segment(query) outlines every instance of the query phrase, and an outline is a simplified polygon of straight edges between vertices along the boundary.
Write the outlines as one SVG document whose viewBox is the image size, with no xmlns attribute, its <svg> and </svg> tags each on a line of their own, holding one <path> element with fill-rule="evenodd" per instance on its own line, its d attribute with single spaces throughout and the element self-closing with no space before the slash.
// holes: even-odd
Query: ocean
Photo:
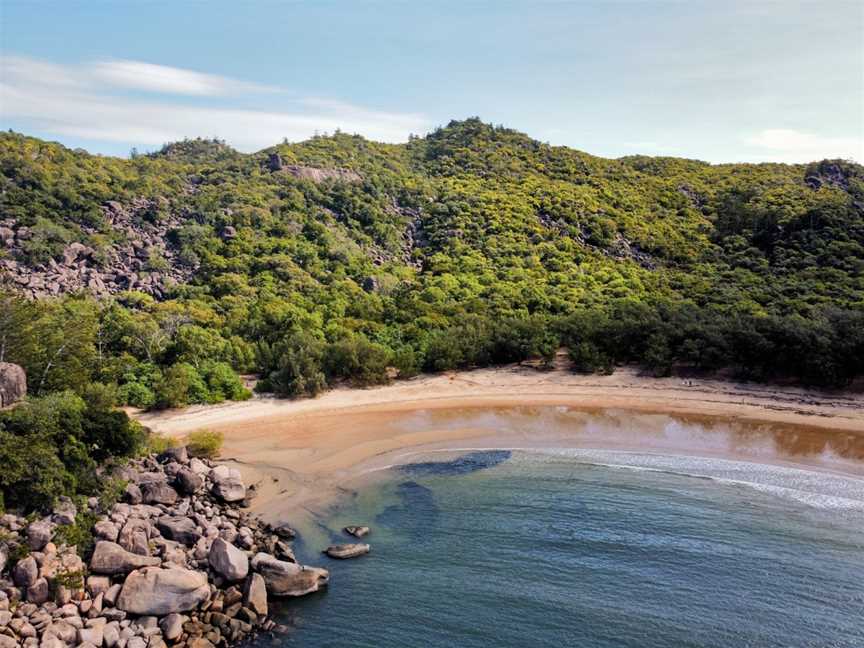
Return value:
<svg viewBox="0 0 864 648">
<path fill-rule="evenodd" d="M 273 608 L 275 619 L 289 628 L 287 634 L 258 638 L 257 647 L 501 647 L 578 646 L 594 648 L 864 648 L 864 479 L 813 470 L 712 458 L 618 451 L 545 448 L 537 451 L 467 449 L 405 457 L 401 464 L 379 471 L 372 482 L 340 500 L 303 533 L 295 548 L 302 561 L 331 569 L 331 587 L 324 593 L 279 603 Z M 371 554 L 342 563 L 317 553 L 329 542 L 350 541 L 340 530 L 349 523 L 370 525 Z"/>
</svg>

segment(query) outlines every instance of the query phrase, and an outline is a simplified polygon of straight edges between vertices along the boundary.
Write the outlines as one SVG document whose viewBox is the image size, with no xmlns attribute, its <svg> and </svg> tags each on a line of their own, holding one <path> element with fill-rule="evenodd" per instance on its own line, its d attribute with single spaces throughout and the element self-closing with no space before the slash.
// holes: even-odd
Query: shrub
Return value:
<svg viewBox="0 0 864 648">
<path fill-rule="evenodd" d="M 201 457 L 214 458 L 219 454 L 224 438 L 222 432 L 207 430 L 198 430 L 188 435 L 185 440 L 188 452 L 193 456 Z"/>
</svg>

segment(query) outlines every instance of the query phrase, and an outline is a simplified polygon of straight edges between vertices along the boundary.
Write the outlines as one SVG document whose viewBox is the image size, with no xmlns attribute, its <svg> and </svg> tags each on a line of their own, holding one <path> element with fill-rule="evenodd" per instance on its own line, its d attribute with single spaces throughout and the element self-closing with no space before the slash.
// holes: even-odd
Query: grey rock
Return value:
<svg viewBox="0 0 864 648">
<path fill-rule="evenodd" d="M 23 368 L 16 364 L 4 362 L 0 362 L 0 407 L 6 407 L 22 399 L 27 394 L 27 387 L 26 374 Z"/>
<path fill-rule="evenodd" d="M 26 597 L 28 601 L 39 605 L 47 601 L 50 593 L 48 580 L 40 576 L 30 587 L 27 588 Z"/>
<path fill-rule="evenodd" d="M 149 542 L 151 534 L 151 526 L 149 521 L 133 518 L 126 522 L 118 535 L 117 544 L 127 551 L 140 555 L 149 556 Z"/>
<path fill-rule="evenodd" d="M 176 462 L 180 464 L 187 464 L 189 460 L 188 452 L 185 446 L 173 447 L 167 449 L 157 456 L 157 460 L 161 463 Z"/>
<path fill-rule="evenodd" d="M 52 515 L 52 522 L 59 525 L 69 525 L 74 524 L 77 513 L 77 509 L 73 502 L 67 498 L 65 501 L 61 501 L 53 510 Z"/>
<path fill-rule="evenodd" d="M 368 526 L 348 526 L 344 528 L 345 533 L 356 537 L 361 538 L 369 534 L 370 530 Z"/>
<path fill-rule="evenodd" d="M 220 538 L 216 538 L 213 542 L 210 549 L 208 560 L 211 567 L 227 581 L 237 581 L 245 579 L 249 571 L 249 561 L 247 555 L 242 551 L 233 545 Z"/>
<path fill-rule="evenodd" d="M 31 523 L 27 528 L 27 537 L 29 547 L 34 551 L 41 551 L 51 539 L 53 532 L 53 526 L 48 520 L 42 520 Z"/>
<path fill-rule="evenodd" d="M 188 546 L 193 546 L 201 537 L 193 520 L 187 517 L 179 517 L 163 516 L 158 519 L 157 523 L 157 527 L 164 538 L 178 542 Z"/>
<path fill-rule="evenodd" d="M 164 615 L 192 610 L 209 598 L 210 590 L 205 573 L 182 569 L 163 569 L 154 567 L 134 571 L 127 576 L 117 602 L 118 608 L 132 614 L 141 615 Z"/>
<path fill-rule="evenodd" d="M 211 489 L 212 493 L 225 502 L 234 502 L 243 500 L 246 496 L 246 489 L 241 479 L 230 475 L 226 477 L 221 477 L 217 480 L 215 480 Z"/>
<path fill-rule="evenodd" d="M 105 604 L 112 607 L 115 606 L 118 597 L 120 593 L 122 588 L 122 584 L 113 584 L 104 594 L 103 600 Z"/>
<path fill-rule="evenodd" d="M 165 482 L 145 482 L 140 485 L 143 502 L 149 504 L 163 504 L 169 506 L 175 504 L 178 498 L 177 492 Z"/>
<path fill-rule="evenodd" d="M 268 612 L 268 605 L 266 584 L 263 577 L 257 573 L 252 573 L 248 577 L 244 586 L 243 595 L 243 601 L 244 605 L 260 616 L 267 616 Z"/>
<path fill-rule="evenodd" d="M 125 487 L 123 495 L 123 500 L 131 504 L 140 504 L 143 500 L 142 492 L 138 485 L 134 483 L 129 483 Z"/>
<path fill-rule="evenodd" d="M 354 558 L 369 553 L 371 547 L 367 544 L 361 543 L 348 543 L 333 545 L 323 551 L 331 558 L 344 559 Z"/>
<path fill-rule="evenodd" d="M 39 569 L 34 557 L 31 555 L 19 560 L 14 567 L 12 571 L 13 582 L 20 587 L 29 587 L 35 583 L 39 575 Z"/>
<path fill-rule="evenodd" d="M 161 562 L 158 558 L 143 556 L 127 551 L 117 544 L 106 541 L 98 541 L 96 545 L 90 564 L 90 569 L 93 573 L 110 575 L 127 573 L 138 568 L 157 565 Z"/>
<path fill-rule="evenodd" d="M 182 635 L 183 629 L 183 624 L 188 621 L 189 617 L 176 613 L 172 613 L 162 618 L 159 622 L 159 626 L 165 639 L 169 641 L 176 641 Z"/>
<path fill-rule="evenodd" d="M 180 491 L 185 494 L 191 495 L 199 491 L 204 486 L 204 480 L 202 476 L 189 468 L 183 467 L 178 472 L 175 477 L 176 483 Z"/>
<path fill-rule="evenodd" d="M 268 592 L 274 595 L 283 596 L 299 596 L 314 592 L 326 586 L 329 580 L 329 574 L 327 570 L 281 561 L 268 554 L 258 553 L 252 558 L 251 567 L 264 578 Z"/>
<path fill-rule="evenodd" d="M 94 525 L 93 531 L 97 538 L 115 543 L 118 540 L 119 532 L 118 526 L 109 520 L 101 520 Z"/>
</svg>

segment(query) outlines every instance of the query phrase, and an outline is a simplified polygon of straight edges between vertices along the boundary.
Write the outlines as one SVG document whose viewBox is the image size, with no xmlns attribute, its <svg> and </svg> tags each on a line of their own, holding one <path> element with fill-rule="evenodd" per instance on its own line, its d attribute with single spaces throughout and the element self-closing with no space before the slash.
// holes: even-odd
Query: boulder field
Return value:
<svg viewBox="0 0 864 648">
<path fill-rule="evenodd" d="M 268 596 L 292 597 L 313 593 L 328 585 L 328 570 L 297 564 L 290 543 L 295 533 L 287 526 L 272 528 L 244 510 L 255 489 L 245 487 L 238 470 L 187 455 L 186 448 L 174 448 L 160 455 L 136 460 L 116 473 L 126 482 L 122 500 L 105 509 L 95 497 L 80 514 L 73 502 L 63 499 L 51 514 L 35 521 L 7 513 L 0 518 L 0 648 L 23 646 L 27 648 L 210 648 L 233 645 L 259 632 L 280 629 L 268 616 Z M 84 561 L 75 547 L 63 543 L 64 529 L 85 519 L 91 523 L 95 543 Z"/>
</svg>

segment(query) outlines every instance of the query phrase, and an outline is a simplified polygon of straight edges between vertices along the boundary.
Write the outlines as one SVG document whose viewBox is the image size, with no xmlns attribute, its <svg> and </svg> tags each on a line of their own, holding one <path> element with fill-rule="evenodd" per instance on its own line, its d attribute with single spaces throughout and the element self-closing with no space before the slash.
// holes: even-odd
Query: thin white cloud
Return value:
<svg viewBox="0 0 864 648">
<path fill-rule="evenodd" d="M 853 137 L 827 137 L 812 133 L 789 129 L 767 129 L 745 138 L 747 144 L 764 150 L 766 159 L 794 163 L 802 163 L 822 159 L 840 158 L 864 161 L 864 139 Z"/>
<path fill-rule="evenodd" d="M 222 77 L 138 62 L 120 61 L 72 65 L 61 65 L 20 57 L 4 57 L 0 62 L 0 115 L 5 119 L 15 119 L 28 127 L 56 134 L 144 147 L 152 147 L 187 137 L 220 137 L 241 151 L 254 151 L 277 143 L 284 138 L 295 141 L 305 139 L 317 132 L 343 131 L 361 134 L 371 139 L 390 142 L 405 141 L 409 134 L 427 130 L 431 123 L 422 115 L 376 111 L 344 102 L 315 98 L 290 98 L 282 94 L 256 98 L 269 104 L 267 109 L 249 108 L 245 106 L 203 106 L 173 97 L 135 98 L 116 93 L 118 88 L 187 96 L 229 96 L 243 93 L 242 89 L 273 90 L 273 88 Z"/>
<path fill-rule="evenodd" d="M 279 91 L 275 87 L 246 82 L 223 76 L 202 73 L 180 68 L 126 60 L 96 62 L 92 67 L 92 73 L 96 79 L 116 86 L 147 91 L 186 95 L 207 96 L 231 95 L 247 92 L 260 92 Z"/>
</svg>

